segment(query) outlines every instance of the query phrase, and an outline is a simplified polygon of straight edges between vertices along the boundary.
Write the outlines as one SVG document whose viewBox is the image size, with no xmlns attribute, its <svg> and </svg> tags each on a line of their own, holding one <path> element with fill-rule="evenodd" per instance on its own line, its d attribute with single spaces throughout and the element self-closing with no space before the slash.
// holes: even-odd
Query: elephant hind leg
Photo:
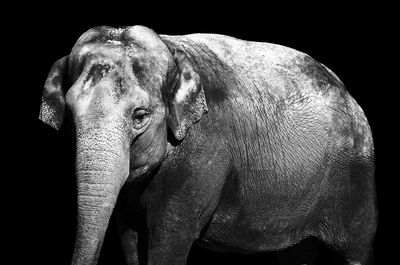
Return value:
<svg viewBox="0 0 400 265">
<path fill-rule="evenodd" d="M 374 265 L 373 256 L 373 252 L 372 245 L 373 237 L 364 237 L 363 240 L 357 240 L 353 241 L 348 239 L 338 245 L 338 242 L 333 243 L 331 242 L 325 242 L 326 250 L 330 252 L 328 258 L 329 264 L 359 265 Z"/>
<path fill-rule="evenodd" d="M 373 251 L 371 245 L 361 244 L 355 248 L 349 249 L 344 253 L 346 261 L 346 265 L 373 265 L 374 263 Z"/>
<path fill-rule="evenodd" d="M 301 265 L 303 264 L 312 265 L 316 264 L 319 248 L 320 243 L 314 238 L 308 238 L 303 240 L 295 245 L 288 248 L 277 253 L 279 262 L 282 265 Z"/>
<path fill-rule="evenodd" d="M 325 242 L 328 248 L 329 248 L 339 255 L 345 261 L 341 264 L 352 265 L 374 265 L 373 248 L 373 242 L 375 234 L 375 227 L 376 223 L 370 220 L 370 223 L 360 222 L 360 227 L 352 227 L 355 229 L 348 229 L 347 232 L 339 233 L 340 235 L 336 237 L 336 240 L 332 240 L 335 238 L 332 233 L 331 241 Z"/>
</svg>

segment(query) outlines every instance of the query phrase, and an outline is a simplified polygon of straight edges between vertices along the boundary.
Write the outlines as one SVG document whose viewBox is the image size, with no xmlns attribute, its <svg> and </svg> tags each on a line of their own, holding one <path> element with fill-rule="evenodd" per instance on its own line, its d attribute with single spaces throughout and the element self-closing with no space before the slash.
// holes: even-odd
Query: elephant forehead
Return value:
<svg viewBox="0 0 400 265">
<path fill-rule="evenodd" d="M 157 34 L 150 29 L 140 26 L 135 26 L 126 28 L 97 27 L 88 31 L 81 36 L 72 50 L 70 58 L 70 68 L 74 81 L 78 79 L 85 79 L 80 84 L 82 94 L 86 94 L 102 80 L 109 72 L 114 73 L 112 77 L 115 94 L 119 97 L 130 93 L 131 88 L 137 86 L 153 98 L 157 99 L 161 99 L 161 87 L 167 75 L 168 67 L 168 51 L 163 43 L 159 38 Z"/>
<path fill-rule="evenodd" d="M 115 109 L 126 110 L 133 106 L 148 105 L 150 98 L 148 93 L 139 86 L 136 80 L 132 79 L 128 82 L 125 78 L 121 77 L 117 74 L 107 73 L 107 71 L 111 71 L 105 66 L 96 66 L 90 70 L 90 73 L 79 79 L 69 91 L 67 96 L 68 104 L 73 106 L 81 114 L 90 113 L 95 110 L 106 111 L 111 111 Z"/>
<path fill-rule="evenodd" d="M 80 84 L 81 92 L 84 93 L 90 93 L 91 90 L 98 86 L 103 86 L 112 92 L 113 96 L 118 100 L 122 97 L 126 95 L 136 89 L 140 85 L 135 75 L 132 74 L 131 71 L 126 71 L 123 66 L 118 65 L 108 60 L 96 60 L 95 62 L 87 66 L 84 72 L 81 76 Z"/>
<path fill-rule="evenodd" d="M 151 60 L 142 56 L 128 57 L 119 60 L 115 60 L 107 56 L 94 56 L 84 62 L 83 70 L 78 74 L 79 76 L 71 89 L 73 94 L 77 95 L 76 99 L 83 99 L 94 93 L 92 92 L 100 87 L 108 92 L 105 94 L 111 96 L 116 102 L 123 101 L 131 102 L 135 104 L 139 104 L 144 94 L 153 101 L 161 102 L 161 87 L 165 77 L 157 69 L 157 65 Z M 76 67 L 76 71 L 79 71 L 79 67 Z"/>
</svg>

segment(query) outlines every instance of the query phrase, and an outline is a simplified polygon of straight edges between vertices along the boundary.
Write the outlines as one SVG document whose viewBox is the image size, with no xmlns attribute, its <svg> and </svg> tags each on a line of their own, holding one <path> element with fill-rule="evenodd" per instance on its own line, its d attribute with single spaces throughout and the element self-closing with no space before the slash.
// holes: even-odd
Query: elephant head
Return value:
<svg viewBox="0 0 400 265">
<path fill-rule="evenodd" d="M 166 155 L 168 127 L 177 140 L 182 140 L 186 135 L 187 130 L 207 112 L 204 93 L 196 67 L 188 54 L 181 50 L 172 50 L 154 31 L 142 26 L 135 26 L 119 29 L 100 27 L 89 30 L 80 37 L 69 55 L 59 60 L 53 66 L 45 83 L 39 119 L 57 129 L 61 128 L 67 107 L 70 111 L 76 131 L 77 152 L 76 157 L 76 172 L 78 192 L 78 218 L 76 242 L 73 257 L 73 264 L 94 264 L 98 258 L 104 235 L 120 189 L 127 180 L 136 178 L 156 168 Z"/>
</svg>

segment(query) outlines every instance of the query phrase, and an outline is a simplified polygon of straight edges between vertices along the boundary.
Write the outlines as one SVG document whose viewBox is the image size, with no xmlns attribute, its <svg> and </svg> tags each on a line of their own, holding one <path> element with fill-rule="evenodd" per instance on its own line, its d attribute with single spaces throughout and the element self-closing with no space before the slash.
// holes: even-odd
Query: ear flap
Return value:
<svg viewBox="0 0 400 265">
<path fill-rule="evenodd" d="M 58 130 L 61 126 L 64 118 L 65 110 L 65 101 L 64 84 L 65 80 L 64 76 L 66 75 L 68 67 L 68 56 L 65 56 L 54 63 L 49 73 L 43 89 L 41 105 L 39 116 L 40 120 Z"/>
<path fill-rule="evenodd" d="M 176 139 L 181 140 L 186 136 L 187 131 L 192 125 L 200 120 L 203 114 L 208 112 L 204 91 L 199 76 L 194 69 L 192 64 L 187 55 L 181 51 L 176 51 L 174 55 L 176 63 L 177 64 L 179 73 L 176 87 L 169 102 L 169 107 L 168 124 L 174 134 Z"/>
</svg>

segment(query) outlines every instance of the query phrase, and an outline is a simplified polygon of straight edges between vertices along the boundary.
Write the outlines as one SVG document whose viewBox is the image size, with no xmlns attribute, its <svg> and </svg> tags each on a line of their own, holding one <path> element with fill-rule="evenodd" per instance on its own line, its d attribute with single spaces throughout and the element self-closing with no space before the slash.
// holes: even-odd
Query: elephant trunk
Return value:
<svg viewBox="0 0 400 265">
<path fill-rule="evenodd" d="M 99 126 L 96 128 L 89 128 L 82 126 L 77 127 L 77 151 L 76 168 L 78 195 L 78 217 L 77 232 L 74 251 L 72 260 L 72 264 L 96 264 L 100 251 L 111 214 L 115 205 L 119 191 L 129 174 L 129 146 L 127 138 L 121 130 L 118 130 L 118 125 L 110 129 L 109 123 L 104 129 Z"/>
</svg>

